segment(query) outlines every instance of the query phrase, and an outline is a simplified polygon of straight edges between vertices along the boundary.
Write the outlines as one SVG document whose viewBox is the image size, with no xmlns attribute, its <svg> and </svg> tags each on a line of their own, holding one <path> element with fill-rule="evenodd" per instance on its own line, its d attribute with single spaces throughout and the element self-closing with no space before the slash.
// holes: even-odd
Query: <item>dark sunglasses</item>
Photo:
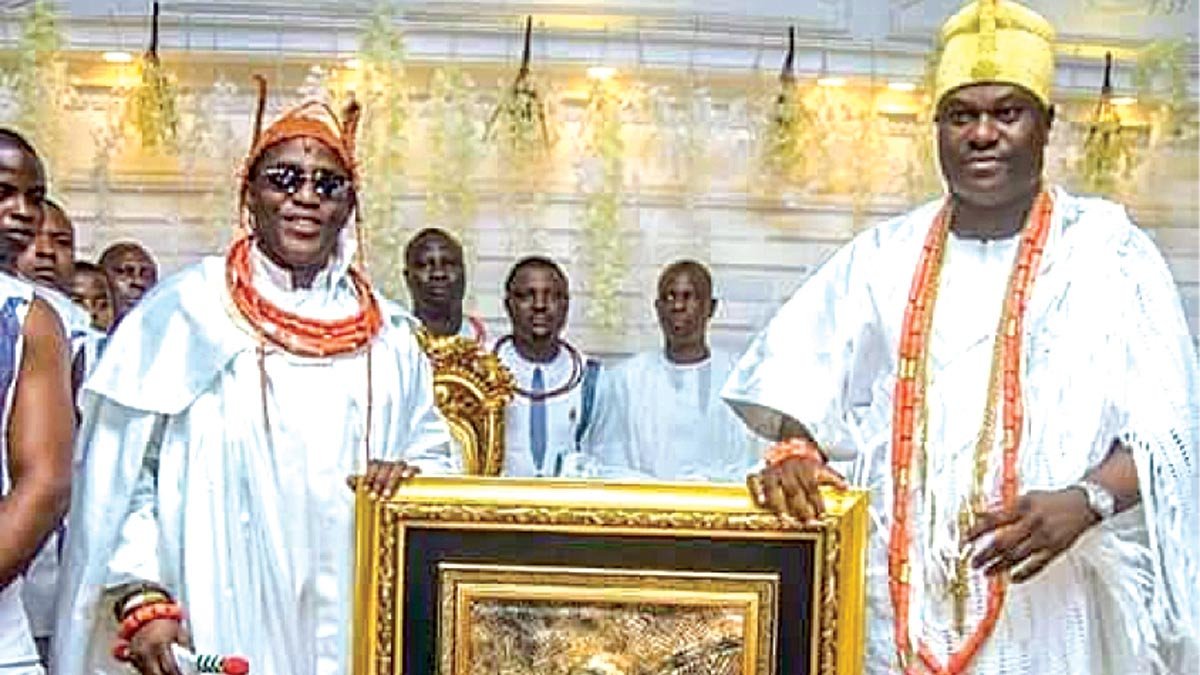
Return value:
<svg viewBox="0 0 1200 675">
<path fill-rule="evenodd" d="M 290 196 L 296 194 L 308 181 L 312 182 L 314 192 L 319 198 L 338 201 L 345 199 L 352 184 L 347 176 L 323 169 L 317 169 L 308 175 L 297 165 L 281 164 L 263 169 L 260 174 L 266 178 L 271 188 Z"/>
</svg>

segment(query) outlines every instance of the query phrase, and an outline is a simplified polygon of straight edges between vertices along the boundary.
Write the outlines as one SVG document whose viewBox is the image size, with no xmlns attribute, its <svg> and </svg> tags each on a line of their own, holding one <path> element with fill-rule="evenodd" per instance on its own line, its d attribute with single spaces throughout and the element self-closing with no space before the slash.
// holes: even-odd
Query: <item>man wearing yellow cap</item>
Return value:
<svg viewBox="0 0 1200 675">
<path fill-rule="evenodd" d="M 163 282 L 125 317 L 84 389 L 77 459 L 83 478 L 74 491 L 54 672 L 64 675 L 129 672 L 130 665 L 144 675 L 178 675 L 173 645 L 186 642 L 205 654 L 245 656 L 255 674 L 339 675 L 349 672 L 354 498 L 345 477 L 365 473 L 372 490 L 387 494 L 416 467 L 453 471 L 447 431 L 434 406 L 430 368 L 415 340 L 413 319 L 377 295 L 355 264 L 354 212 L 358 205 L 352 116 L 343 123 L 323 104 L 307 103 L 289 112 L 256 136 L 244 169 L 241 196 L 242 231 L 225 256 L 206 259 Z"/>
<path fill-rule="evenodd" d="M 870 490 L 874 520 L 868 562 L 868 673 L 1065 675 L 1196 672 L 1198 621 L 1197 371 L 1192 344 L 1171 275 L 1155 247 L 1118 204 L 1073 196 L 1044 182 L 1043 155 L 1052 120 L 1053 31 L 1043 18 L 1014 2 L 983 0 L 966 7 L 944 25 L 935 96 L 939 158 L 949 195 L 861 234 L 814 274 L 757 337 L 723 389 L 726 400 L 758 432 L 779 441 L 747 483 L 759 505 L 804 519 L 821 514 L 818 486 L 854 484 Z"/>
</svg>

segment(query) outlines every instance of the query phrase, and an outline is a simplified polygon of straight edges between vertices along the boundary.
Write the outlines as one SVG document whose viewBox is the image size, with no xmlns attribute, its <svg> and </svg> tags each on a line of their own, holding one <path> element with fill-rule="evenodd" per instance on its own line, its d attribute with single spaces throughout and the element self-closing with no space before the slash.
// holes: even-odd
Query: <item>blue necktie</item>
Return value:
<svg viewBox="0 0 1200 675">
<path fill-rule="evenodd" d="M 536 470 L 540 471 L 546 453 L 547 439 L 546 405 L 543 399 L 535 398 L 530 403 L 530 446 Z M 535 367 L 532 378 L 531 391 L 535 395 L 543 393 L 545 387 L 543 373 L 541 367 Z"/>
</svg>

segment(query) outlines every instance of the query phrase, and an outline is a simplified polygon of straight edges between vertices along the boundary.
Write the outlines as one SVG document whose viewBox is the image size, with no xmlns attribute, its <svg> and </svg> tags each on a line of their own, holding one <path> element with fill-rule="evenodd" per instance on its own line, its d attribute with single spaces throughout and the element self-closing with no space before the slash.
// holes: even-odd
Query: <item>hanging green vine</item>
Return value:
<svg viewBox="0 0 1200 675">
<path fill-rule="evenodd" d="M 545 251 L 543 224 L 547 190 L 553 173 L 553 147 L 555 143 L 553 117 L 549 99 L 531 70 L 532 17 L 526 17 L 523 52 L 519 70 L 511 85 L 502 91 L 485 127 L 484 138 L 494 150 L 500 209 L 509 231 L 509 247 L 514 254 Z"/>
<path fill-rule="evenodd" d="M 761 135 L 760 164 L 765 186 L 770 188 L 791 187 L 802 185 L 808 174 L 808 148 L 813 138 L 814 127 L 812 114 L 804 104 L 800 89 L 797 84 L 794 69 L 795 43 L 795 27 L 789 27 L 788 37 L 789 45 L 779 78 L 779 88 L 770 105 L 767 121 Z"/>
<path fill-rule="evenodd" d="M 1100 95 L 1088 121 L 1079 170 L 1083 187 L 1088 191 L 1103 195 L 1112 195 L 1122 181 L 1129 178 L 1136 161 L 1133 144 L 1112 101 L 1112 54 L 1106 54 L 1103 84 Z"/>
<path fill-rule="evenodd" d="M 477 212 L 476 173 L 481 153 L 481 145 L 471 79 L 457 66 L 449 66 L 435 70 L 432 78 L 428 108 L 429 128 L 427 136 L 430 171 L 426 192 L 425 210 L 427 223 L 453 232 L 463 245 L 466 269 L 475 270 L 476 240 L 473 224 Z"/>
<path fill-rule="evenodd" d="M 396 26 L 394 9 L 389 2 L 380 2 L 373 11 L 361 36 L 358 56 L 360 79 L 354 94 L 364 110 L 356 149 L 363 189 L 363 221 L 367 259 L 377 283 L 389 297 L 401 297 L 405 291 L 402 279 L 403 252 L 408 234 L 399 204 L 405 186 L 406 135 L 410 114 L 405 67 L 406 52 L 402 33 Z"/>
<path fill-rule="evenodd" d="M 430 126 L 428 136 L 431 165 L 426 201 L 426 217 L 430 223 L 452 230 L 461 236 L 476 214 L 477 196 L 474 187 L 474 176 L 480 153 L 479 136 L 471 90 L 473 85 L 468 76 L 459 68 L 452 66 L 436 70 L 432 78 L 429 103 Z"/>
<path fill-rule="evenodd" d="M 621 205 L 623 194 L 625 147 L 622 135 L 621 99 L 614 86 L 606 80 L 595 80 L 589 94 L 582 133 L 586 146 L 586 154 L 581 173 L 581 189 L 584 194 L 583 230 L 585 237 L 585 257 L 591 294 L 589 299 L 588 314 L 604 330 L 617 333 L 623 324 L 623 313 L 619 295 L 622 282 L 628 273 L 628 251 L 621 229 Z"/>
<path fill-rule="evenodd" d="M 150 45 L 138 62 L 139 80 L 128 100 L 127 115 L 144 148 L 157 151 L 174 152 L 178 149 L 178 132 L 180 121 L 177 86 L 173 76 L 163 67 L 158 54 L 159 18 L 160 11 L 158 2 L 153 2 Z"/>
<path fill-rule="evenodd" d="M 1133 75 L 1133 81 L 1141 104 L 1156 110 L 1157 137 L 1169 140 L 1194 137 L 1196 129 L 1188 128 L 1186 111 L 1191 102 L 1189 95 L 1188 54 L 1188 44 L 1182 40 L 1164 40 L 1152 42 L 1139 51 Z"/>
<path fill-rule="evenodd" d="M 485 139 L 494 142 L 499 156 L 501 174 L 516 179 L 517 187 L 531 190 L 542 186 L 550 160 L 550 149 L 554 142 L 547 119 L 547 102 L 531 72 L 530 64 L 531 58 L 532 17 L 527 17 L 525 29 L 522 61 L 517 75 L 509 88 L 503 92 L 488 121 L 485 131 Z"/>
<path fill-rule="evenodd" d="M 18 113 L 14 124 L 37 149 L 47 169 L 52 183 L 65 177 L 64 130 L 64 117 L 72 103 L 75 93 L 68 80 L 66 63 L 62 55 L 64 41 L 55 18 L 53 3 L 48 0 L 35 0 L 22 25 L 17 47 L 17 65 L 13 75 Z"/>
</svg>

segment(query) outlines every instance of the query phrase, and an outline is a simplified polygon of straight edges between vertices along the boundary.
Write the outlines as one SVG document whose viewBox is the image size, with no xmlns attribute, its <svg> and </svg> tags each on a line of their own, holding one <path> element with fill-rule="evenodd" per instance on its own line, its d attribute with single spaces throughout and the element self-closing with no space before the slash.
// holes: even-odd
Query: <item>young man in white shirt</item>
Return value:
<svg viewBox="0 0 1200 675">
<path fill-rule="evenodd" d="M 525 477 L 586 476 L 600 471 L 582 450 L 581 440 L 591 417 L 600 365 L 561 337 L 569 309 L 569 291 L 567 276 L 556 263 L 546 257 L 532 256 L 521 260 L 511 270 L 505 283 L 505 305 L 513 330 L 495 343 L 494 351 L 515 376 L 517 389 L 507 413 L 504 475 Z"/>
</svg>

